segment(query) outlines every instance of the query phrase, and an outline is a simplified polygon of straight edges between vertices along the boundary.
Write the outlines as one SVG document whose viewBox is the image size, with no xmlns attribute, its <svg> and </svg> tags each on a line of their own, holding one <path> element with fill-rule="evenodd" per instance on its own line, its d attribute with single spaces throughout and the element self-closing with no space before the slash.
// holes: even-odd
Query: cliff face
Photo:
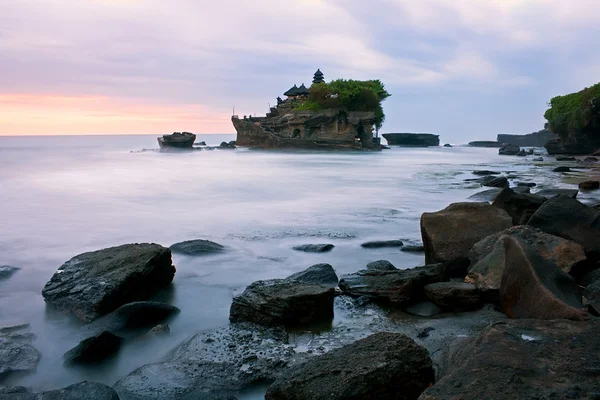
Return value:
<svg viewBox="0 0 600 400">
<path fill-rule="evenodd" d="M 373 137 L 374 112 L 349 112 L 337 109 L 329 109 L 320 111 L 289 111 L 282 115 L 278 113 L 273 116 L 243 119 L 232 117 L 232 122 L 237 132 L 237 145 L 255 148 L 294 148 L 317 149 L 378 149 L 379 146 L 374 144 Z"/>
<path fill-rule="evenodd" d="M 522 135 L 502 134 L 498 134 L 497 138 L 497 142 L 505 144 L 509 144 L 521 147 L 543 147 L 548 140 L 555 139 L 557 136 L 550 131 L 546 129 L 540 131 L 528 134 Z"/>
<path fill-rule="evenodd" d="M 420 147 L 439 146 L 439 135 L 430 134 L 424 133 L 387 133 L 382 135 L 387 141 L 389 145 L 409 146 Z"/>
</svg>

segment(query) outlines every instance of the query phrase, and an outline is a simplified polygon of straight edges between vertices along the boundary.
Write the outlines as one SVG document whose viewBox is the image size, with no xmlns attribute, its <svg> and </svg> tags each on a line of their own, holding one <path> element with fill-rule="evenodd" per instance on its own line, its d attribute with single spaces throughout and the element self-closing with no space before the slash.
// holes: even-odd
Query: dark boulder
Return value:
<svg viewBox="0 0 600 400">
<path fill-rule="evenodd" d="M 523 149 L 521 149 L 516 155 L 520 157 L 525 157 L 529 154 Z"/>
<path fill-rule="evenodd" d="M 416 147 L 420 147 L 439 146 L 439 135 L 423 133 L 387 133 L 382 135 L 385 138 L 389 145 L 407 146 Z"/>
<path fill-rule="evenodd" d="M 293 247 L 294 250 L 313 253 L 319 253 L 331 251 L 335 246 L 332 244 L 307 244 L 305 245 L 301 245 Z"/>
<path fill-rule="evenodd" d="M 449 148 L 454 147 L 450 144 L 444 144 L 444 146 L 442 147 Z"/>
<path fill-rule="evenodd" d="M 567 239 L 583 245 L 585 251 L 588 256 L 595 259 L 600 257 L 600 211 L 591 207 L 586 206 L 578 201 L 566 196 L 561 195 L 550 199 L 541 206 L 538 210 L 531 218 L 528 225 L 539 229 L 547 233 Z"/>
<path fill-rule="evenodd" d="M 224 141 L 220 144 L 219 148 L 224 149 L 235 149 L 236 147 L 235 141 L 229 142 L 224 142 Z"/>
<path fill-rule="evenodd" d="M 422 301 L 417 303 L 410 305 L 404 308 L 404 311 L 409 314 L 422 317 L 429 317 L 440 314 L 444 311 L 431 301 Z"/>
<path fill-rule="evenodd" d="M 184 149 L 190 149 L 192 148 L 196 138 L 195 134 L 188 132 L 175 132 L 172 134 L 164 135 L 161 137 L 157 138 L 159 145 L 161 149 L 175 148 Z"/>
<path fill-rule="evenodd" d="M 575 157 L 569 156 L 557 156 L 556 159 L 556 161 L 576 161 L 577 159 Z"/>
<path fill-rule="evenodd" d="M 536 157 L 531 160 L 535 162 L 540 162 L 544 161 L 544 158 L 542 157 Z"/>
<path fill-rule="evenodd" d="M 469 252 L 470 265 L 467 276 L 466 281 L 473 284 L 483 291 L 499 291 L 505 264 L 505 253 L 503 236 L 511 236 L 517 238 L 535 250 L 542 258 L 555 265 L 566 273 L 571 273 L 574 267 L 586 259 L 582 246 L 576 243 L 553 235 L 547 234 L 537 229 L 527 226 L 517 226 L 487 237 L 475 244 Z"/>
<path fill-rule="evenodd" d="M 478 289 L 473 284 L 462 282 L 439 282 L 426 285 L 424 288 L 426 296 L 434 303 L 441 308 L 445 309 L 458 311 L 471 310 L 478 308 L 481 304 L 481 297 Z"/>
<path fill-rule="evenodd" d="M 387 260 L 378 260 L 367 264 L 367 271 L 394 271 L 399 270 L 392 263 Z"/>
<path fill-rule="evenodd" d="M 193 144 L 195 145 L 202 146 L 206 146 L 206 142 L 205 141 L 201 141 Z"/>
<path fill-rule="evenodd" d="M 316 399 L 347 400 L 387 399 L 404 400 L 416 399 L 434 380 L 434 373 L 429 353 L 406 335 L 396 333 L 380 332 L 318 357 L 313 358 L 307 362 L 287 371 L 269 387 L 265 396 L 265 400 L 293 400 Z"/>
<path fill-rule="evenodd" d="M 339 287 L 345 294 L 356 297 L 365 296 L 377 300 L 397 305 L 402 305 L 419 301 L 425 298 L 423 289 L 426 284 L 444 281 L 448 280 L 446 269 L 442 264 L 437 264 L 403 270 L 391 271 L 372 271 L 366 270 L 360 271 L 354 274 L 343 276 L 339 283 Z"/>
<path fill-rule="evenodd" d="M 44 392 L 38 395 L 37 400 L 119 400 L 119 396 L 115 390 L 108 386 L 100 383 L 90 382 L 86 381 L 71 385 L 65 388 Z"/>
<path fill-rule="evenodd" d="M 173 253 L 177 253 L 184 254 L 190 256 L 198 256 L 207 254 L 218 253 L 224 251 L 225 247 L 217 243 L 207 240 L 196 239 L 198 240 L 190 240 L 176 243 L 170 246 L 170 248 Z"/>
<path fill-rule="evenodd" d="M 116 309 L 122 305 L 134 301 L 147 299 L 160 289 L 170 284 L 175 274 L 175 269 L 171 261 L 171 250 L 156 244 L 129 244 L 78 255 L 62 265 L 41 292 L 46 302 L 62 311 L 71 313 L 83 321 L 89 322 Z"/>
<path fill-rule="evenodd" d="M 512 219 L 508 213 L 487 203 L 455 203 L 440 211 L 431 213 L 424 213 L 421 218 L 421 230 L 425 251 L 425 260 L 426 264 L 444 263 L 449 265 L 451 275 L 465 276 L 469 262 L 468 253 L 472 246 L 482 239 L 512 226 Z"/>
<path fill-rule="evenodd" d="M 529 188 L 537 186 L 536 185 L 536 183 L 532 182 L 517 182 L 517 186 L 520 187 L 529 187 Z"/>
<path fill-rule="evenodd" d="M 18 272 L 19 268 L 7 265 L 0 265 L 0 280 L 10 278 L 17 270 Z"/>
<path fill-rule="evenodd" d="M 165 324 L 159 324 L 154 327 L 147 332 L 145 336 L 148 337 L 153 337 L 164 336 L 168 335 L 171 331 L 169 325 Z"/>
<path fill-rule="evenodd" d="M 519 225 L 526 224 L 538 208 L 547 200 L 545 197 L 529 194 L 516 193 L 513 189 L 506 188 L 497 195 L 492 204 L 492 206 L 505 210 L 511 217 L 514 225 Z"/>
<path fill-rule="evenodd" d="M 487 170 L 477 170 L 472 172 L 475 175 L 479 176 L 496 175 L 500 174 L 500 172 Z"/>
<path fill-rule="evenodd" d="M 106 331 L 98 335 L 86 339 L 80 342 L 77 346 L 65 353 L 63 357 L 65 364 L 91 364 L 98 363 L 115 354 L 120 348 L 122 342 L 122 338 Z"/>
<path fill-rule="evenodd" d="M 0 380 L 7 375 L 14 373 L 23 373 L 35 371 L 40 360 L 41 354 L 32 344 L 35 337 L 30 331 L 29 324 L 0 328 Z"/>
<path fill-rule="evenodd" d="M 547 198 L 551 198 L 558 195 L 564 195 L 570 197 L 574 199 L 576 198 L 578 194 L 578 190 L 576 189 L 544 189 L 534 193 L 534 194 L 538 196 L 542 196 Z"/>
<path fill-rule="evenodd" d="M 333 317 L 333 305 L 335 290 L 329 285 L 305 284 L 297 281 L 280 279 L 267 281 L 257 281 L 248 286 L 243 293 L 234 297 L 230 310 L 230 322 L 251 322 L 269 326 L 278 324 L 287 325 L 299 325 L 324 322 L 330 321 Z"/>
<path fill-rule="evenodd" d="M 495 189 L 490 189 L 482 191 L 470 196 L 468 199 L 469 200 L 481 202 L 493 202 L 495 198 L 500 192 L 503 189 L 499 188 L 493 188 Z"/>
<path fill-rule="evenodd" d="M 581 296 L 578 285 L 571 276 L 564 272 L 555 264 L 550 262 L 526 244 L 513 236 L 503 236 L 505 251 L 505 265 L 500 288 L 500 301 L 503 312 L 511 318 L 562 319 L 582 320 L 588 317 L 586 312 L 582 311 Z"/>
<path fill-rule="evenodd" d="M 473 147 L 494 148 L 500 148 L 504 145 L 503 144 L 496 141 L 473 141 L 468 143 L 469 146 Z"/>
<path fill-rule="evenodd" d="M 448 400 L 567 399 L 597 399 L 599 369 L 598 358 L 592 350 L 600 347 L 600 321 L 587 322 L 575 322 L 562 320 L 544 321 L 528 319 L 494 323 L 474 338 L 458 342 L 448 350 L 451 365 L 446 374 L 420 396 L 418 400 Z"/>
<path fill-rule="evenodd" d="M 404 252 L 415 253 L 422 253 L 426 250 L 425 249 L 423 245 L 405 245 L 400 248 L 400 251 Z"/>
<path fill-rule="evenodd" d="M 584 162 L 589 163 L 594 163 L 599 161 L 600 160 L 596 157 L 586 157 L 584 160 Z"/>
<path fill-rule="evenodd" d="M 553 169 L 553 172 L 569 172 L 572 170 L 568 167 L 564 166 L 560 166 Z"/>
<path fill-rule="evenodd" d="M 489 187 L 504 188 L 509 186 L 508 178 L 504 177 L 484 176 L 486 177 L 481 178 L 480 183 L 484 186 Z"/>
<path fill-rule="evenodd" d="M 526 194 L 530 194 L 531 192 L 530 187 L 524 186 L 518 186 L 511 189 L 516 193 Z"/>
<path fill-rule="evenodd" d="M 599 181 L 587 180 L 589 181 L 580 182 L 578 186 L 580 190 L 596 190 L 600 189 L 600 183 Z"/>
<path fill-rule="evenodd" d="M 314 265 L 303 271 L 291 275 L 286 278 L 298 281 L 303 283 L 333 286 L 337 286 L 339 280 L 332 265 L 323 263 Z"/>
<path fill-rule="evenodd" d="M 381 241 L 372 241 L 361 244 L 361 247 L 366 248 L 375 248 L 394 247 L 402 247 L 404 243 L 400 240 L 383 240 Z"/>
<path fill-rule="evenodd" d="M 519 146 L 508 144 L 504 144 L 499 150 L 499 155 L 518 155 L 519 151 L 521 150 Z"/>
</svg>

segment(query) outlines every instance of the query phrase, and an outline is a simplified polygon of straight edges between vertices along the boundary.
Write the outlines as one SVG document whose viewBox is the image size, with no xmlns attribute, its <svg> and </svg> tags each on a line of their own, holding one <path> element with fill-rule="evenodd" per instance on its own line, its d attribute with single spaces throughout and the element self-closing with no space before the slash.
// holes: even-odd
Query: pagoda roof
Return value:
<svg viewBox="0 0 600 400">
<path fill-rule="evenodd" d="M 324 75 L 320 70 L 319 68 L 315 73 L 314 75 L 317 76 L 322 76 Z"/>
<path fill-rule="evenodd" d="M 298 95 L 308 95 L 309 93 L 309 91 L 303 83 L 297 90 L 295 94 Z"/>
<path fill-rule="evenodd" d="M 298 90 L 300 89 L 296 86 L 298 85 L 295 85 L 283 94 L 286 96 L 294 96 L 298 95 Z"/>
</svg>

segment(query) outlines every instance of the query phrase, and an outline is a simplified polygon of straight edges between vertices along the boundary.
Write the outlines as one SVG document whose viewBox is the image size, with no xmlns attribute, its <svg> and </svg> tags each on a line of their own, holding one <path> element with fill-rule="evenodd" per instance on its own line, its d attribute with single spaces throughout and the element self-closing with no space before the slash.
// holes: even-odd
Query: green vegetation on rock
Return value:
<svg viewBox="0 0 600 400">
<path fill-rule="evenodd" d="M 314 84 L 310 87 L 308 99 L 298 106 L 295 110 L 301 110 L 318 111 L 323 109 L 336 108 L 344 108 L 350 111 L 360 111 L 373 112 L 375 115 L 375 126 L 377 130 L 382 127 L 385 117 L 382 106 L 382 102 L 391 95 L 386 90 L 384 84 L 379 80 L 370 80 L 364 81 L 339 79 L 326 83 L 320 83 Z"/>
<path fill-rule="evenodd" d="M 590 131 L 600 127 L 600 83 L 578 92 L 562 96 L 553 97 L 549 104 L 550 108 L 546 112 L 544 116 L 548 121 L 550 130 L 564 138 L 574 132 Z"/>
</svg>

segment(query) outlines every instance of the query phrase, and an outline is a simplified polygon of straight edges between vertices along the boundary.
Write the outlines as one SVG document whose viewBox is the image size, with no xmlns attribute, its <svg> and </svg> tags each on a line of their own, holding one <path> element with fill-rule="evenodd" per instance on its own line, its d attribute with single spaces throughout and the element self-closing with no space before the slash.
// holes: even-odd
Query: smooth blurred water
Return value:
<svg viewBox="0 0 600 400">
<path fill-rule="evenodd" d="M 396 148 L 380 152 L 271 152 L 242 149 L 159 153 L 155 136 L 84 136 L 78 137 L 0 137 L 0 205 L 0 263 L 22 268 L 8 281 L 0 281 L 0 326 L 29 322 L 37 336 L 36 347 L 44 354 L 37 373 L 12 382 L 42 388 L 53 388 L 87 379 L 111 384 L 140 365 L 159 360 L 172 348 L 195 332 L 227 324 L 231 297 L 254 280 L 284 277 L 319 262 L 331 263 L 340 275 L 355 272 L 374 260 L 387 259 L 401 269 L 423 264 L 422 256 L 391 249 L 364 250 L 359 243 L 375 239 L 404 239 L 420 242 L 419 219 L 422 212 L 439 210 L 483 189 L 477 184 L 465 182 L 477 168 L 516 172 L 520 180 L 533 180 L 541 186 L 556 186 L 556 179 L 543 164 L 535 165 L 523 158 L 497 156 L 497 150 L 464 147 L 442 148 Z M 47 310 L 40 291 L 61 263 L 82 252 L 133 242 L 154 242 L 168 246 L 175 242 L 194 238 L 211 239 L 229 247 L 225 254 L 198 258 L 173 257 L 178 270 L 172 288 L 156 296 L 181 308 L 183 312 L 170 323 L 172 334 L 165 339 L 129 344 L 115 361 L 102 369 L 64 369 L 60 356 L 77 342 L 74 336 L 77 325 L 72 320 Z M 333 243 L 337 247 L 328 254 L 307 254 L 291 250 L 293 246 L 308 243 Z M 197 138 L 213 145 L 234 139 L 234 135 L 205 135 Z"/>
</svg>

